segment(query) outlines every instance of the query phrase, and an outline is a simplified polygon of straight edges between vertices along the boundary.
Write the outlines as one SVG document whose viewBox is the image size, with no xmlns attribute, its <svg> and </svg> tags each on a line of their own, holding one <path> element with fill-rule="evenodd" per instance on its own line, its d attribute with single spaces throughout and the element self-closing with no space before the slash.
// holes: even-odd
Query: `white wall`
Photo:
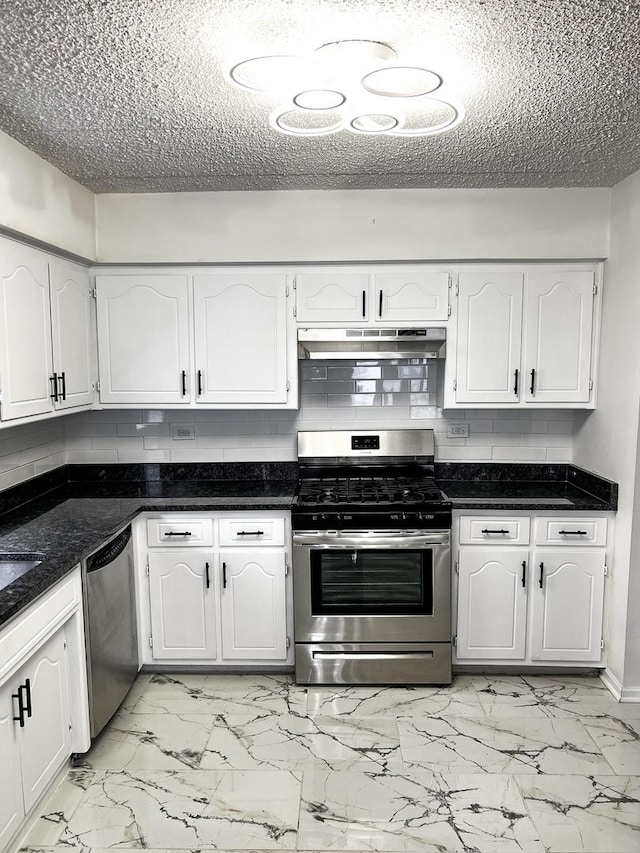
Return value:
<svg viewBox="0 0 640 853">
<path fill-rule="evenodd" d="M 93 193 L 70 178 L 12 138 L 0 131 L 0 225 L 7 227 L 91 260 L 95 259 L 96 228 L 95 213 L 95 197 Z"/>
<path fill-rule="evenodd" d="M 98 260 L 108 262 L 187 261 L 196 262 L 467 259 L 603 258 L 608 254 L 609 188 L 581 189 L 463 189 L 409 190 L 185 193 L 151 194 L 106 194 L 97 196 Z"/>
<path fill-rule="evenodd" d="M 640 401 L 640 182 L 640 171 L 613 187 L 609 260 L 606 265 L 603 302 L 598 409 L 588 415 L 577 415 L 574 445 L 574 461 L 619 483 L 619 508 L 615 521 L 615 558 L 610 579 L 611 644 L 608 653 L 609 666 L 614 677 L 629 690 L 637 688 L 640 696 L 640 597 L 630 595 L 630 571 L 636 586 L 640 563 L 630 564 L 632 540 L 640 535 L 640 518 L 634 514 L 634 501 L 638 502 L 636 475 Z"/>
</svg>

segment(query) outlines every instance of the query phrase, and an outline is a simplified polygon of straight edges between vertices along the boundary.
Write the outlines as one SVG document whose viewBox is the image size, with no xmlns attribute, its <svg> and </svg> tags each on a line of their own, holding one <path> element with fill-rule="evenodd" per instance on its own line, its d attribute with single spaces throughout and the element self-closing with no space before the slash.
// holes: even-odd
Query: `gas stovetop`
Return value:
<svg viewBox="0 0 640 853">
<path fill-rule="evenodd" d="M 300 478 L 293 506 L 292 521 L 294 530 L 383 530 L 448 528 L 451 524 L 451 507 L 438 488 L 433 475 L 434 445 L 432 430 L 394 430 L 381 432 L 365 431 L 353 433 L 342 431 L 298 433 Z"/>
<path fill-rule="evenodd" d="M 355 476 L 337 477 L 325 476 L 300 480 L 296 501 L 297 505 L 307 507 L 330 507 L 346 505 L 350 510 L 361 506 L 387 506 L 391 507 L 413 505 L 435 502 L 442 502 L 443 498 L 433 479 L 399 476 Z"/>
</svg>

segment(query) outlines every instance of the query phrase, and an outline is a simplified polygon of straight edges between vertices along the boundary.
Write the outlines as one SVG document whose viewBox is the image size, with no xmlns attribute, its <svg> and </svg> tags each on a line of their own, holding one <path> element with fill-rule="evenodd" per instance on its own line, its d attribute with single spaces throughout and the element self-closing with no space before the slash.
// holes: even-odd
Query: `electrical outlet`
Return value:
<svg viewBox="0 0 640 853">
<path fill-rule="evenodd" d="M 191 425 L 173 424 L 172 427 L 172 438 L 175 440 L 191 440 L 195 439 L 195 427 Z"/>
<path fill-rule="evenodd" d="M 455 424 L 451 424 L 447 426 L 446 433 L 447 438 L 469 438 L 469 423 L 457 423 Z"/>
</svg>

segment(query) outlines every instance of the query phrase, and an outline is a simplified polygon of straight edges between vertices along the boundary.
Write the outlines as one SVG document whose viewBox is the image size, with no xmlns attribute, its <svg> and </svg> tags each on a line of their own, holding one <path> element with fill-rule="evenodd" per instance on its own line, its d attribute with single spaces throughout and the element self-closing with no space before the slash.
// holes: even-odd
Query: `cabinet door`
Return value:
<svg viewBox="0 0 640 853">
<path fill-rule="evenodd" d="M 536 551 L 532 568 L 532 595 L 531 656 L 533 660 L 599 661 L 601 657 L 601 648 L 605 554 L 604 550 L 559 550 Z"/>
<path fill-rule="evenodd" d="M 24 728 L 18 728 L 22 773 L 22 782 L 25 810 L 29 810 L 48 786 L 71 752 L 70 707 L 66 645 L 64 630 L 60 630 L 38 650 L 18 674 L 18 682 L 30 678 L 31 705 L 32 715 L 26 719 Z"/>
<path fill-rule="evenodd" d="M 529 554 L 527 550 L 513 550 L 505 548 L 461 548 L 459 552 L 459 574 L 457 648 L 456 653 L 458 658 L 491 659 L 525 659 L 527 580 Z"/>
<path fill-rule="evenodd" d="M 361 323 L 367 320 L 374 313 L 370 305 L 370 275 L 366 273 L 345 273 L 328 271 L 303 273 L 296 276 L 296 316 L 298 323 L 311 322 L 327 322 L 341 323 L 350 322 Z"/>
<path fill-rule="evenodd" d="M 373 291 L 375 318 L 378 323 L 401 322 L 419 323 L 448 320 L 448 296 L 449 274 L 444 272 L 433 272 L 409 268 L 401 273 L 387 272 L 374 274 Z"/>
<path fill-rule="evenodd" d="M 159 553 L 148 552 L 150 596 L 150 606 L 153 658 L 158 659 L 215 659 L 216 653 L 215 606 L 211 555 L 186 551 L 173 551 Z"/>
<path fill-rule="evenodd" d="M 520 364 L 523 276 L 518 273 L 505 272 L 497 273 L 464 272 L 459 275 L 456 362 L 456 402 L 517 403 L 520 398 Z"/>
<path fill-rule="evenodd" d="M 100 400 L 104 403 L 156 404 L 165 403 L 188 403 L 191 399 L 188 371 L 190 346 L 189 327 L 188 277 L 184 275 L 123 275 L 96 275 Z"/>
<path fill-rule="evenodd" d="M 51 321 L 50 316 L 48 266 L 46 254 L 9 240 L 1 240 L 0 245 L 0 375 L 2 390 L 1 417 L 6 420 L 51 412 L 53 408 L 52 397 Z"/>
<path fill-rule="evenodd" d="M 198 391 L 197 401 L 205 403 L 258 404 L 287 403 L 287 316 L 286 309 L 287 287 L 285 274 L 239 274 L 194 275 L 195 348 Z"/>
<path fill-rule="evenodd" d="M 590 272 L 572 271 L 560 272 L 530 272 L 527 277 L 525 302 L 523 384 L 526 401 L 541 403 L 568 403 L 589 402 L 590 396 L 594 274 Z"/>
<path fill-rule="evenodd" d="M 58 378 L 58 399 L 54 408 L 65 409 L 91 405 L 93 397 L 92 390 L 92 367 L 94 360 L 93 352 L 91 286 L 89 271 L 79 266 L 55 259 L 49 262 L 53 356 L 54 370 Z"/>
<path fill-rule="evenodd" d="M 0 849 L 4 849 L 18 828 L 24 816 L 17 734 L 18 723 L 12 719 L 17 712 L 17 702 L 13 695 L 17 692 L 18 682 L 14 678 L 0 687 L 0 752 L 2 768 L 0 774 Z"/>
<path fill-rule="evenodd" d="M 287 658 L 285 583 L 285 551 L 242 551 L 235 548 L 220 551 L 220 559 L 222 594 L 221 600 L 223 657 L 227 659 L 258 659 L 283 660 Z"/>
</svg>

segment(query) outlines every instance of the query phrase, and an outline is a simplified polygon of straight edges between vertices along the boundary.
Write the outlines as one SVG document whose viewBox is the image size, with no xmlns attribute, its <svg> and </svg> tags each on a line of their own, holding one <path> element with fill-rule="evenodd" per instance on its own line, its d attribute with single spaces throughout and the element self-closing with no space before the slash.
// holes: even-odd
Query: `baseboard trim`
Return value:
<svg viewBox="0 0 640 853">
<path fill-rule="evenodd" d="M 633 703 L 640 703 L 640 687 L 633 687 L 631 688 L 623 688 L 620 702 Z"/>
<path fill-rule="evenodd" d="M 621 701 L 622 693 L 622 685 L 609 669 L 605 668 L 600 674 L 600 678 L 604 685 L 618 701 Z"/>
</svg>

